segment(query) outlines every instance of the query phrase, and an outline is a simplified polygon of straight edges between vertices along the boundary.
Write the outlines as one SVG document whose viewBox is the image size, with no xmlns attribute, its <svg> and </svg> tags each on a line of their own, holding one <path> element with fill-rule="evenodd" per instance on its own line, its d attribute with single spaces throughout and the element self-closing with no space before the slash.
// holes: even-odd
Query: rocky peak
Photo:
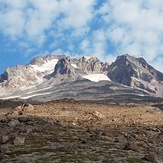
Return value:
<svg viewBox="0 0 163 163">
<path fill-rule="evenodd" d="M 34 65 L 42 66 L 44 63 L 43 57 L 35 57 L 35 58 L 31 60 L 29 64 Z"/>
<path fill-rule="evenodd" d="M 26 87 L 37 84 L 39 82 L 38 75 L 37 73 L 27 66 L 22 65 L 18 65 L 12 68 L 6 68 L 6 70 L 0 77 L 1 86 L 4 88 L 9 89 L 7 90 L 17 89 L 21 87 Z"/>
<path fill-rule="evenodd" d="M 0 81 L 3 82 L 5 80 L 9 80 L 11 77 L 16 76 L 21 76 L 23 71 L 27 68 L 23 65 L 18 65 L 12 68 L 7 67 L 5 71 L 0 77 L 1 80 Z"/>
<path fill-rule="evenodd" d="M 83 72 L 87 74 L 96 73 L 100 73 L 102 72 L 104 67 L 106 68 L 106 64 L 105 64 L 98 59 L 99 58 L 93 57 L 88 57 L 84 56 L 80 58 L 76 58 L 71 61 L 76 64 L 78 68 L 82 70 Z"/>
<path fill-rule="evenodd" d="M 64 55 L 57 55 L 59 56 L 52 55 L 48 55 L 46 56 L 36 57 L 30 61 L 31 62 L 27 65 L 36 65 L 41 66 L 45 63 L 54 59 L 58 59 L 63 57 L 67 57 Z"/>
<path fill-rule="evenodd" d="M 151 66 L 142 58 L 135 58 L 126 54 L 125 55 L 119 56 L 114 63 L 111 64 L 108 70 L 108 76 L 112 81 L 120 83 L 125 85 L 134 87 L 135 88 L 139 88 L 147 90 L 149 92 L 155 93 L 159 95 L 162 94 L 160 90 L 162 89 L 162 85 L 159 84 L 163 81 L 163 74 L 160 72 L 159 72 L 156 70 Z"/>
<path fill-rule="evenodd" d="M 111 80 L 122 84 L 127 85 L 129 86 L 131 81 L 131 77 L 134 76 L 138 77 L 137 71 L 134 70 L 134 64 L 136 60 L 132 57 L 127 54 L 125 55 L 124 55 L 117 57 L 116 61 L 111 64 L 109 68 L 108 75 Z"/>
<path fill-rule="evenodd" d="M 61 57 L 63 58 L 60 58 L 55 67 L 53 75 L 55 76 L 53 77 L 56 77 L 62 75 L 66 75 L 71 76 L 76 75 L 75 69 L 71 64 L 69 59 L 65 57 Z"/>
</svg>

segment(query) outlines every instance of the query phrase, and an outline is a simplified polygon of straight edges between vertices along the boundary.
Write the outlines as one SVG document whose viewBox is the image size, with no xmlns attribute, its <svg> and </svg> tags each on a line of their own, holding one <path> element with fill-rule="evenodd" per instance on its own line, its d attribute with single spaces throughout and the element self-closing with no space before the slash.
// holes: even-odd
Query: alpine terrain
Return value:
<svg viewBox="0 0 163 163">
<path fill-rule="evenodd" d="M 152 67 L 142 58 L 135 58 L 126 54 L 121 56 L 117 57 L 116 61 L 110 64 L 101 62 L 97 57 L 77 57 L 71 58 L 64 55 L 58 56 L 50 55 L 43 57 L 37 57 L 32 60 L 26 65 L 18 65 L 12 68 L 8 68 L 0 77 L 0 163 L 99 163 L 163 163 L 163 74 Z"/>
<path fill-rule="evenodd" d="M 50 55 L 43 57 L 37 57 L 30 61 L 30 63 L 26 65 L 18 65 L 12 68 L 7 68 L 5 72 L 0 76 L 0 83 L 1 99 L 13 99 L 30 100 L 44 102 L 54 100 L 67 98 L 72 99 L 86 101 L 102 101 L 107 103 L 112 102 L 129 102 L 134 103 L 138 101 L 152 101 L 159 101 L 163 96 L 163 73 L 156 70 L 151 66 L 142 58 L 135 58 L 127 54 L 117 57 L 116 61 L 111 64 L 101 62 L 98 58 L 94 57 L 87 57 L 87 56 L 71 58 L 67 56 L 63 55 L 59 56 Z"/>
</svg>

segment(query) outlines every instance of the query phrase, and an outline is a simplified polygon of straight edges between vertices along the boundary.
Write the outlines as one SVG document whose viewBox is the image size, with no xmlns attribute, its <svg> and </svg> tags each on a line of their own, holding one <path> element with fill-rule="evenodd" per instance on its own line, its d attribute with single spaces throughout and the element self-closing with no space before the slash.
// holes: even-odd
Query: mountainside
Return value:
<svg viewBox="0 0 163 163">
<path fill-rule="evenodd" d="M 135 58 L 126 54 L 121 56 L 117 57 L 116 61 L 111 64 L 101 62 L 98 58 L 94 57 L 85 57 L 87 56 L 72 58 L 68 57 L 64 55 L 58 56 L 50 55 L 42 57 L 37 57 L 30 61 L 30 63 L 26 65 L 18 65 L 13 68 L 7 68 L 5 72 L 0 76 L 0 83 L 1 99 L 17 98 L 22 100 L 27 99 L 38 101 L 43 101 L 45 102 L 51 100 L 67 98 L 72 98 L 78 100 L 84 100 L 112 102 L 116 102 L 120 101 L 124 102 L 133 101 L 143 100 L 147 101 L 152 99 L 151 97 L 163 97 L 163 74 L 155 69 L 151 66 L 142 58 Z M 132 101 L 129 100 L 132 98 Z"/>
<path fill-rule="evenodd" d="M 108 70 L 108 75 L 111 80 L 118 83 L 133 87 L 134 88 L 140 88 L 147 91 L 152 95 L 156 96 L 160 96 L 163 97 L 163 73 L 160 72 L 156 70 L 151 66 L 142 58 L 135 58 L 130 56 L 126 54 L 118 57 L 117 58 L 115 62 L 111 64 Z"/>
</svg>

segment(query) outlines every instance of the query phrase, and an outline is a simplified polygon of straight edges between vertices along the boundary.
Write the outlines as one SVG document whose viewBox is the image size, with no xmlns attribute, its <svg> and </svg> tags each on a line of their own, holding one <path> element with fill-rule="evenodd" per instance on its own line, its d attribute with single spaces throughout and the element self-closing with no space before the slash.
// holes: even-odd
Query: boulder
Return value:
<svg viewBox="0 0 163 163">
<path fill-rule="evenodd" d="M 34 106 L 30 104 L 26 104 L 26 103 L 22 105 L 22 111 L 24 111 L 29 112 L 34 111 Z"/>
</svg>

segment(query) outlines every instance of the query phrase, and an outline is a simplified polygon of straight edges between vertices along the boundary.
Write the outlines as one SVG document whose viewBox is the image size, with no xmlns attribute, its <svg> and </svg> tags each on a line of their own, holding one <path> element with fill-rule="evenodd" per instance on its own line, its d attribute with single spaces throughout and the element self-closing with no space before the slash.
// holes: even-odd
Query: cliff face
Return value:
<svg viewBox="0 0 163 163">
<path fill-rule="evenodd" d="M 163 88 L 163 74 L 160 72 L 156 70 L 151 66 L 142 58 L 135 58 L 130 56 L 126 54 L 118 57 L 117 58 L 115 62 L 111 64 L 108 70 L 108 76 L 112 81 L 129 86 L 133 87 L 134 88 L 140 88 L 145 90 L 149 92 L 153 95 L 155 94 L 158 96 L 163 96 L 163 92 L 162 94 Z"/>
<path fill-rule="evenodd" d="M 16 67 L 12 68 L 7 68 L 5 72 L 1 75 L 0 80 L 1 78 L 2 87 L 6 88 L 7 89 L 14 89 L 22 87 L 34 85 L 42 82 L 41 78 L 39 78 L 43 75 L 40 73 L 35 71 L 31 68 L 27 66 L 27 67 L 23 65 L 17 65 Z"/>
</svg>

